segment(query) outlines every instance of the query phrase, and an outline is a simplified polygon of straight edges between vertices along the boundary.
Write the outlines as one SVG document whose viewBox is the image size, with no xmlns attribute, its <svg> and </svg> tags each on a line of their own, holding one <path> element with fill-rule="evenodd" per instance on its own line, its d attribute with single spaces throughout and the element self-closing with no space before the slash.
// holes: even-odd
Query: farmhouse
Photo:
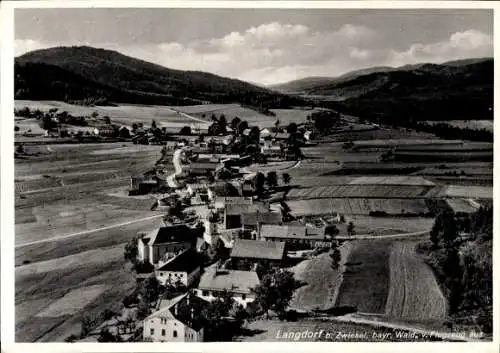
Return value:
<svg viewBox="0 0 500 353">
<path fill-rule="evenodd" d="M 196 291 L 198 296 L 206 300 L 211 301 L 215 299 L 217 295 L 225 291 L 229 292 L 237 303 L 242 305 L 244 308 L 249 303 L 255 300 L 255 295 L 251 290 L 260 284 L 257 274 L 253 271 L 246 271 L 219 269 L 214 266 L 207 269 L 207 270 L 201 277 L 199 285 Z"/>
<path fill-rule="evenodd" d="M 260 203 L 244 204 L 229 204 L 225 205 L 224 212 L 224 218 L 223 222 L 226 229 L 237 228 L 242 228 L 242 215 L 245 213 L 258 213 L 256 212 L 265 213 L 270 213 L 269 205 L 259 202 Z"/>
<path fill-rule="evenodd" d="M 184 224 L 180 224 L 178 225 L 164 225 L 154 230 L 143 237 L 138 239 L 138 257 L 140 261 L 149 261 L 151 264 L 160 266 L 183 251 L 196 246 L 196 236 L 195 231 Z"/>
<path fill-rule="evenodd" d="M 284 242 L 270 242 L 255 240 L 237 239 L 234 244 L 231 250 L 230 256 L 232 264 L 237 268 L 238 268 L 245 263 L 254 265 L 259 262 L 265 262 L 271 265 L 282 265 L 286 255 Z"/>
<path fill-rule="evenodd" d="M 194 248 L 190 248 L 185 250 L 178 255 L 165 262 L 164 264 L 158 267 L 155 271 L 155 276 L 160 284 L 164 285 L 164 286 L 168 284 L 173 285 L 180 282 L 185 286 L 188 287 L 199 277 L 201 264 L 199 255 Z"/>
<path fill-rule="evenodd" d="M 235 196 L 222 196 L 220 197 L 216 197 L 215 200 L 214 205 L 216 209 L 216 210 L 220 210 L 223 211 L 227 204 L 228 205 L 249 205 L 253 203 L 253 199 L 251 197 Z"/>
<path fill-rule="evenodd" d="M 196 201 L 199 202 L 204 202 L 211 201 L 213 198 L 213 194 L 206 184 L 187 184 L 186 188 L 188 193 L 190 197 L 196 197 Z"/>
<path fill-rule="evenodd" d="M 112 125 L 104 125 L 95 128 L 94 131 L 95 134 L 100 136 L 109 137 L 116 136 L 118 132 L 118 130 Z"/>
<path fill-rule="evenodd" d="M 146 318 L 143 322 L 143 338 L 155 342 L 203 342 L 204 338 L 204 332 L 202 311 L 208 302 L 190 293 L 187 293 L 171 300 L 167 302 L 162 303 L 163 307 Z"/>
<path fill-rule="evenodd" d="M 280 242 L 285 242 L 290 246 L 294 248 L 322 246 L 327 241 L 323 231 L 317 229 L 299 225 L 273 225 L 263 224 L 260 229 L 259 238 L 267 241 Z"/>
<path fill-rule="evenodd" d="M 248 212 L 242 213 L 241 219 L 242 227 L 242 231 L 256 231 L 257 234 L 259 234 L 261 225 L 264 224 L 281 225 L 283 222 L 283 217 L 281 212 L 272 211 L 266 212 L 260 212 Z"/>
<path fill-rule="evenodd" d="M 186 175 L 201 176 L 207 175 L 215 171 L 218 165 L 218 163 L 213 163 L 205 162 L 203 163 L 199 162 L 195 162 L 183 167 Z"/>
</svg>

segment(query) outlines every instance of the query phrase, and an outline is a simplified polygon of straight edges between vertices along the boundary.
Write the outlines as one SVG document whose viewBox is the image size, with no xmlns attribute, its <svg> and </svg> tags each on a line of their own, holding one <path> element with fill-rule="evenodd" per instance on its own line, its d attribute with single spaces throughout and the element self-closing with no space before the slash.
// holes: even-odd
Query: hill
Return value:
<svg viewBox="0 0 500 353">
<path fill-rule="evenodd" d="M 376 71 L 356 71 L 334 79 L 325 84 L 325 79 L 316 86 L 309 86 L 298 94 L 304 97 L 312 97 L 321 101 L 321 105 L 381 123 L 412 126 L 413 122 L 429 120 L 493 120 L 493 58 L 454 61 L 442 64 L 433 64 L 425 63 L 406 66 L 394 69 L 389 68 L 373 69 Z M 302 82 L 310 82 L 306 79 Z"/>
<path fill-rule="evenodd" d="M 119 52 L 85 46 L 59 47 L 29 52 L 15 59 L 15 99 L 47 100 L 95 100 L 150 104 L 191 104 L 207 101 L 218 103 L 228 103 L 235 102 L 251 105 L 276 107 L 300 102 L 298 98 L 293 98 L 239 80 L 231 79 L 200 71 L 190 71 L 174 70 L 124 55 Z"/>
</svg>

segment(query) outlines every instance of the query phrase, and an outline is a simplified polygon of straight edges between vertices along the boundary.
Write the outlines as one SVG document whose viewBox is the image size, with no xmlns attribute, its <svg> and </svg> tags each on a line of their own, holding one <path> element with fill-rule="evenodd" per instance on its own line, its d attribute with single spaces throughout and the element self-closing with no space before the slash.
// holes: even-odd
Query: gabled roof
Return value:
<svg viewBox="0 0 500 353">
<path fill-rule="evenodd" d="M 283 221 L 281 212 L 251 212 L 249 213 L 243 213 L 241 219 L 241 223 L 244 225 L 255 225 L 258 223 L 280 225 Z"/>
<path fill-rule="evenodd" d="M 267 241 L 255 240 L 237 239 L 234 244 L 232 248 L 230 256 L 233 257 L 258 259 L 279 260 L 283 259 L 285 252 L 285 242 L 269 242 Z"/>
<path fill-rule="evenodd" d="M 216 267 L 210 267 L 201 277 L 198 288 L 202 290 L 214 290 L 219 291 L 226 290 L 233 293 L 250 294 L 251 290 L 260 284 L 257 274 L 253 271 L 225 270 L 217 270 Z"/>
<path fill-rule="evenodd" d="M 269 213 L 269 206 L 265 204 L 261 203 L 253 203 L 251 204 L 227 204 L 225 205 L 225 209 L 226 215 L 241 215 L 245 213 Z"/>
<path fill-rule="evenodd" d="M 157 228 L 151 232 L 146 236 L 150 238 L 149 245 L 168 243 L 175 242 L 191 241 L 193 238 L 193 233 L 191 229 L 187 225 L 183 224 L 179 224 L 177 225 L 167 225 Z"/>
<path fill-rule="evenodd" d="M 174 271 L 178 272 L 182 271 L 184 272 L 191 273 L 201 266 L 200 256 L 194 248 L 189 248 L 178 255 L 157 269 L 157 271 Z"/>
<path fill-rule="evenodd" d="M 319 239 L 324 237 L 319 233 L 311 231 L 312 232 L 308 232 L 306 226 L 278 225 L 274 225 L 262 224 L 260 231 L 260 236 L 263 238 L 278 238 L 301 239 Z"/>
<path fill-rule="evenodd" d="M 168 301 L 164 301 L 160 305 L 160 309 L 149 316 L 144 320 L 149 320 L 153 318 L 163 318 L 169 320 L 177 320 L 196 331 L 200 331 L 204 325 L 204 318 L 201 313 L 208 303 L 208 302 L 197 296 L 191 293 L 187 293 Z"/>
</svg>

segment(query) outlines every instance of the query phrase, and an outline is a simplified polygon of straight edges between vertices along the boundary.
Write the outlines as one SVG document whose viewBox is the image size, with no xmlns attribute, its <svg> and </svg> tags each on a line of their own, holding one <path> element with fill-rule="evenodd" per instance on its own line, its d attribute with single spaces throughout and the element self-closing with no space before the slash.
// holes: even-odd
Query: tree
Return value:
<svg viewBox="0 0 500 353">
<path fill-rule="evenodd" d="M 351 221 L 348 223 L 347 230 L 349 236 L 353 236 L 355 232 L 355 227 L 352 221 Z"/>
<path fill-rule="evenodd" d="M 436 246 L 442 246 L 446 248 L 453 247 L 458 235 L 458 229 L 454 214 L 452 211 L 444 211 L 439 214 L 435 221 L 430 233 L 430 239 L 432 243 Z"/>
<path fill-rule="evenodd" d="M 156 277 L 152 276 L 147 278 L 141 283 L 139 290 L 140 295 L 141 294 L 142 298 L 144 298 L 148 304 L 155 302 L 156 302 L 159 296 L 160 292 L 160 284 L 156 278 Z"/>
<path fill-rule="evenodd" d="M 239 133 L 238 128 L 239 124 L 241 123 L 241 119 L 237 117 L 233 118 L 230 125 L 231 125 L 231 129 L 237 134 Z"/>
<path fill-rule="evenodd" d="M 104 118 L 103 118 L 105 122 L 105 124 L 109 124 L 107 125 L 111 124 L 111 120 L 108 116 L 104 116 Z"/>
<path fill-rule="evenodd" d="M 280 120 L 278 119 L 277 119 L 274 124 L 276 132 L 277 132 L 280 124 Z"/>
<path fill-rule="evenodd" d="M 249 126 L 247 121 L 243 120 L 238 124 L 237 131 L 238 129 L 238 134 L 241 135 L 243 134 L 244 130 L 248 129 Z"/>
<path fill-rule="evenodd" d="M 138 124 L 137 123 L 133 123 L 132 126 L 132 131 L 135 132 L 138 128 Z"/>
<path fill-rule="evenodd" d="M 273 269 L 271 272 L 263 276 L 260 284 L 254 290 L 256 297 L 255 301 L 268 313 L 272 309 L 280 315 L 285 312 L 293 295 L 293 293 L 296 288 L 296 282 L 294 278 L 293 273 L 287 270 L 279 269 Z"/>
<path fill-rule="evenodd" d="M 182 135 L 191 135 L 192 131 L 190 126 L 183 126 L 180 131 L 179 134 Z"/>
<path fill-rule="evenodd" d="M 287 185 L 289 185 L 289 184 L 291 180 L 291 178 L 290 174 L 287 173 L 283 173 L 282 175 L 283 183 Z"/>
<path fill-rule="evenodd" d="M 157 124 L 155 120 L 152 120 L 151 127 L 152 130 L 157 129 Z"/>
<path fill-rule="evenodd" d="M 339 229 L 334 224 L 330 224 L 325 227 L 324 234 L 332 237 L 333 238 L 337 235 L 339 234 Z"/>
<path fill-rule="evenodd" d="M 332 261 L 331 267 L 334 269 L 338 269 L 341 259 L 341 253 L 337 246 L 335 246 L 332 250 L 330 257 Z"/>
<path fill-rule="evenodd" d="M 125 245 L 124 257 L 125 259 L 131 261 L 134 265 L 137 261 L 138 251 L 138 241 L 139 237 L 135 236 Z"/>
<path fill-rule="evenodd" d="M 277 186 L 278 184 L 278 177 L 276 172 L 275 171 L 271 171 L 267 173 L 266 181 L 268 186 L 271 188 L 273 188 Z"/>
<path fill-rule="evenodd" d="M 223 334 L 227 331 L 222 329 L 225 322 L 225 318 L 229 316 L 231 310 L 234 304 L 234 300 L 231 294 L 226 291 L 222 291 L 214 300 L 209 303 L 202 309 L 201 316 L 205 319 L 207 334 L 212 340 L 219 340 L 221 339 L 220 335 L 225 335 Z"/>
<path fill-rule="evenodd" d="M 255 188 L 258 195 L 260 195 L 263 193 L 264 189 L 264 185 L 266 181 L 266 178 L 262 172 L 258 172 L 256 175 L 255 180 Z"/>
<path fill-rule="evenodd" d="M 116 335 L 116 336 L 110 332 L 107 328 L 103 328 L 102 330 L 101 328 L 100 334 L 97 340 L 99 342 L 122 342 L 122 340 L 119 335 Z"/>
<path fill-rule="evenodd" d="M 99 113 L 95 111 L 93 113 L 92 111 L 91 117 L 93 118 L 97 118 L 99 115 Z"/>
<path fill-rule="evenodd" d="M 16 125 L 14 128 L 15 133 L 16 132 L 19 132 L 20 130 L 19 126 Z"/>
<path fill-rule="evenodd" d="M 252 142 L 250 143 L 259 144 L 260 140 L 260 130 L 258 126 L 253 126 L 250 130 L 249 136 L 249 140 Z"/>
<path fill-rule="evenodd" d="M 287 126 L 287 132 L 290 134 L 295 134 L 297 131 L 297 124 L 293 122 L 291 123 Z"/>
<path fill-rule="evenodd" d="M 140 320 L 146 318 L 149 314 L 150 313 L 149 304 L 144 298 L 141 298 L 138 303 L 137 306 L 137 318 Z"/>
<path fill-rule="evenodd" d="M 25 150 L 23 144 L 18 144 L 20 145 L 17 145 L 16 149 L 16 153 L 19 154 L 24 154 L 25 152 Z"/>
<path fill-rule="evenodd" d="M 119 131 L 119 137 L 124 138 L 129 138 L 130 136 L 130 132 L 128 128 L 124 127 L 122 127 Z"/>
</svg>

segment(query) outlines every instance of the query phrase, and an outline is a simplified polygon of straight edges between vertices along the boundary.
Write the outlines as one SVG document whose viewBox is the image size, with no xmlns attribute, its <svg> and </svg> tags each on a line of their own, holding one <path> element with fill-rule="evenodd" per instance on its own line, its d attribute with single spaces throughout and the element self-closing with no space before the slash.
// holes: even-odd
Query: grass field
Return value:
<svg viewBox="0 0 500 353">
<path fill-rule="evenodd" d="M 295 200 L 285 201 L 290 208 L 293 215 L 298 217 L 312 215 L 323 215 L 335 213 L 350 215 L 367 215 L 372 211 L 384 211 L 390 215 L 398 215 L 406 213 L 415 214 L 427 213 L 428 210 L 424 199 L 377 199 L 355 198 L 325 198 L 321 199 Z"/>
<path fill-rule="evenodd" d="M 431 124 L 445 123 L 455 127 L 478 130 L 485 129 L 492 132 L 494 131 L 494 122 L 491 120 L 449 120 L 445 121 L 426 121 L 426 123 Z"/>
<path fill-rule="evenodd" d="M 124 268 L 123 244 L 139 232 L 151 230 L 160 223 L 160 218 L 149 218 L 160 213 L 149 211 L 154 199 L 129 197 L 125 195 L 110 195 L 130 186 L 130 176 L 150 169 L 159 157 L 161 146 L 142 146 L 118 143 L 95 144 L 47 145 L 48 152 L 35 158 L 15 161 L 15 219 L 16 309 L 20 314 L 16 316 L 16 339 L 22 341 L 61 341 L 71 333 L 79 333 L 80 321 L 83 314 L 101 311 L 120 302 L 134 284 L 132 274 Z M 102 288 L 103 292 L 95 296 L 95 288 Z M 110 247 L 117 247 L 113 250 L 101 251 Z M 75 303 L 74 296 L 82 299 Z"/>
<path fill-rule="evenodd" d="M 434 322 L 442 323 L 447 314 L 447 302 L 440 289 L 431 268 L 420 259 L 415 252 L 416 242 L 406 241 L 397 241 L 392 244 L 389 261 L 390 277 L 390 283 L 385 310 L 385 315 L 390 318 L 401 321 L 425 323 Z"/>
<path fill-rule="evenodd" d="M 372 176 L 368 177 L 358 177 L 352 180 L 349 184 L 356 185 L 387 185 L 410 186 L 434 186 L 434 183 L 425 179 L 421 177 L 415 176 L 387 176 L 379 177 Z"/>
<path fill-rule="evenodd" d="M 391 242 L 384 240 L 364 240 L 362 241 L 353 242 L 348 258 L 345 265 L 346 269 L 343 275 L 343 279 L 336 302 L 336 306 L 351 306 L 356 307 L 359 312 L 378 314 L 384 314 L 389 288 L 389 258 L 391 251 Z"/>
<path fill-rule="evenodd" d="M 354 183 L 352 182 L 348 185 L 342 185 L 326 186 L 307 188 L 298 188 L 290 190 L 287 195 L 287 199 L 291 200 L 296 199 L 302 200 L 307 199 L 332 198 L 405 198 L 415 198 L 424 197 L 433 186 L 407 185 L 403 187 L 395 184 L 379 184 L 375 183 L 371 184 Z"/>
</svg>

